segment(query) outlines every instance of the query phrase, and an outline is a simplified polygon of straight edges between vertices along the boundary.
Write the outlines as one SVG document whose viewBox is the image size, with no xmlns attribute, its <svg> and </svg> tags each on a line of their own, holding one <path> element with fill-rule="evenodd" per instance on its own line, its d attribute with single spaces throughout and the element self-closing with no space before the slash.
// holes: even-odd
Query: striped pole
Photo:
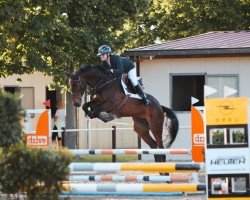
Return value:
<svg viewBox="0 0 250 200">
<path fill-rule="evenodd" d="M 178 163 L 180 164 L 174 163 L 72 163 L 70 165 L 69 164 L 70 172 L 89 171 L 137 171 L 156 172 L 160 172 L 164 173 L 168 172 L 169 173 L 179 171 L 184 172 L 188 171 L 189 172 L 193 171 L 204 172 L 205 167 L 204 163 Z"/>
<path fill-rule="evenodd" d="M 66 192 L 68 191 L 64 191 L 59 194 L 64 195 L 68 195 L 66 196 L 73 195 L 78 195 L 82 196 L 86 195 L 90 196 L 91 195 L 97 196 L 98 195 L 105 195 L 124 196 L 128 197 L 129 196 L 162 196 L 166 197 L 167 196 L 181 196 L 184 194 L 181 192 L 160 192 L 162 193 L 156 192 L 146 192 L 148 193 L 142 192 L 135 192 L 131 193 L 125 192 L 92 192 L 76 192 L 72 191 Z"/>
<path fill-rule="evenodd" d="M 184 184 L 133 184 L 85 184 L 73 183 L 69 184 L 65 183 L 63 185 L 63 191 L 82 192 L 127 192 L 131 193 L 136 192 L 192 192 L 205 191 L 206 189 L 206 185 L 204 184 L 188 184 L 190 183 Z M 218 191 L 222 189 L 221 185 L 219 185 L 215 187 Z"/>
<path fill-rule="evenodd" d="M 160 176 L 154 176 L 134 175 L 72 175 L 69 177 L 69 181 L 95 181 L 102 182 L 106 181 L 115 182 L 153 182 L 157 183 L 162 182 L 167 182 L 186 181 L 191 182 L 192 178 L 191 176 L 187 175 L 180 175 Z"/>
<path fill-rule="evenodd" d="M 189 149 L 74 149 L 68 151 L 72 153 L 75 155 L 125 155 L 134 154 L 138 155 L 147 154 L 156 155 L 156 154 L 160 155 L 173 154 L 191 154 L 191 150 Z"/>
</svg>

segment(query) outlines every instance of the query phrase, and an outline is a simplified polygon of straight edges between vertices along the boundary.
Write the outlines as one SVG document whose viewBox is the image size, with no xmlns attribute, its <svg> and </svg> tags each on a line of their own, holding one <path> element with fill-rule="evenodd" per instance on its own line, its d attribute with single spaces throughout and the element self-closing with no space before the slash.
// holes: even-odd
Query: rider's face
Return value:
<svg viewBox="0 0 250 200">
<path fill-rule="evenodd" d="M 102 61 L 106 61 L 108 58 L 108 54 L 102 54 L 100 57 Z"/>
</svg>

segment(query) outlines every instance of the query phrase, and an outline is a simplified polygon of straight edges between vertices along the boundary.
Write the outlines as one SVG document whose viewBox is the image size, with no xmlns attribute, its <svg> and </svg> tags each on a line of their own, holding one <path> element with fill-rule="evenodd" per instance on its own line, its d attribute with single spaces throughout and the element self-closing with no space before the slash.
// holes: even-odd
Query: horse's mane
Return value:
<svg viewBox="0 0 250 200">
<path fill-rule="evenodd" d="M 80 75 L 81 74 L 89 71 L 93 71 L 93 73 L 97 73 L 96 74 L 101 72 L 105 74 L 107 73 L 104 68 L 100 65 L 84 65 L 86 66 L 82 66 L 78 71 L 77 69 L 76 74 Z"/>
</svg>

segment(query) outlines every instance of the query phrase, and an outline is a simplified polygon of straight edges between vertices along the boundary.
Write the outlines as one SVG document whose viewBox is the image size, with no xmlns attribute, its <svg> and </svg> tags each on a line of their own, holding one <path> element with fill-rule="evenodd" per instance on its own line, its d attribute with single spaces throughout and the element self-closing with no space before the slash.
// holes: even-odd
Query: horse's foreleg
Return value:
<svg viewBox="0 0 250 200">
<path fill-rule="evenodd" d="M 101 120 L 106 123 L 107 122 L 111 121 L 111 120 L 115 119 L 115 116 L 111 114 L 105 113 L 100 113 L 103 112 L 109 111 L 113 108 L 107 103 L 100 103 L 95 99 L 93 99 L 93 100 L 84 104 L 83 104 L 82 108 L 85 112 L 91 119 L 95 118 L 99 118 Z"/>
<path fill-rule="evenodd" d="M 99 114 L 99 113 L 95 108 L 98 104 L 98 103 L 95 99 L 91 101 L 83 104 L 82 108 L 83 110 L 86 114 L 86 115 L 92 119 L 94 118 L 98 118 Z M 90 111 L 89 109 L 90 107 Z"/>
<path fill-rule="evenodd" d="M 99 106 L 95 108 L 101 111 L 99 112 L 98 117 L 98 118 L 104 122 L 106 123 L 107 122 L 111 121 L 116 118 L 116 116 L 110 112 L 113 110 L 113 106 L 110 102 L 106 101 L 108 102 L 102 102 L 104 103 L 97 105 Z"/>
</svg>

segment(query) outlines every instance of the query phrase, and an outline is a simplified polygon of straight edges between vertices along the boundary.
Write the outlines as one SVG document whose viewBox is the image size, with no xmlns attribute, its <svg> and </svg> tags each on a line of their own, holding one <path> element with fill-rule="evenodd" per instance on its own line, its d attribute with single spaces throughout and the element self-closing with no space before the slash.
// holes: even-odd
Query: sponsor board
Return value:
<svg viewBox="0 0 250 200">
<path fill-rule="evenodd" d="M 247 98 L 234 98 L 212 99 L 205 99 L 205 130 L 206 135 L 205 140 L 206 171 L 208 184 L 207 188 L 208 194 L 208 199 L 222 199 L 226 200 L 233 199 L 250 199 L 250 186 L 249 182 L 250 176 L 250 168 L 249 125 L 248 123 L 249 119 L 249 115 L 248 111 L 249 107 Z M 227 185 L 227 189 L 220 191 L 213 191 L 213 185 L 215 182 Z"/>
<path fill-rule="evenodd" d="M 206 156 L 206 172 L 209 174 L 228 174 L 235 173 L 233 174 L 242 173 L 248 173 L 249 171 L 249 164 L 250 166 L 249 159 L 250 155 L 249 154 L 249 149 L 247 148 L 236 148 L 232 150 L 228 148 L 224 149 L 207 149 Z"/>
<path fill-rule="evenodd" d="M 194 146 L 204 146 L 205 139 L 204 134 L 205 133 L 196 133 L 198 134 L 193 134 L 193 142 Z"/>
<path fill-rule="evenodd" d="M 204 133 L 204 126 L 202 112 L 204 108 L 202 108 L 202 111 L 193 106 L 191 106 L 191 118 L 192 130 L 191 128 L 192 134 L 192 161 L 195 162 L 204 162 L 204 138 L 205 140 Z"/>
<path fill-rule="evenodd" d="M 248 122 L 247 112 L 248 100 L 247 98 L 232 98 L 220 99 L 217 98 L 213 99 L 206 99 L 205 101 L 206 113 L 206 125 L 230 125 L 243 124 L 247 124 Z"/>
<path fill-rule="evenodd" d="M 32 147 L 48 147 L 50 143 L 50 134 L 51 136 L 50 129 L 50 124 L 51 114 L 50 110 L 42 109 L 36 109 L 34 110 L 26 110 L 26 124 L 25 131 L 29 131 L 30 132 L 25 132 L 25 135 L 26 145 Z M 35 115 L 33 114 L 38 114 L 38 118 L 36 122 L 35 123 L 36 131 L 30 130 L 30 115 Z"/>
<path fill-rule="evenodd" d="M 26 144 L 29 146 L 47 146 L 48 144 L 48 136 L 31 135 L 30 135 L 27 135 L 26 139 L 27 138 Z"/>
</svg>

